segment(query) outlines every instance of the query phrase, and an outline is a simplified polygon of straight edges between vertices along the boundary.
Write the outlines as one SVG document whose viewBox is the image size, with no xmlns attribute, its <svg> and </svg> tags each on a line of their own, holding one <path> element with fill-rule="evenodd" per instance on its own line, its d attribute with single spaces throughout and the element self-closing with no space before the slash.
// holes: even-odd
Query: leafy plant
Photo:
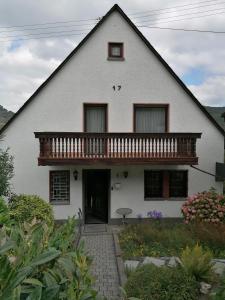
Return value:
<svg viewBox="0 0 225 300">
<path fill-rule="evenodd" d="M 2 197 L 0 197 L 0 227 L 4 225 L 9 225 L 10 223 L 10 219 L 8 206 L 7 205 Z"/>
<path fill-rule="evenodd" d="M 219 285 L 219 286 L 215 292 L 210 299 L 215 300 L 224 300 L 225 298 L 225 274 L 224 274 Z"/>
<path fill-rule="evenodd" d="M 209 251 L 204 251 L 202 247 L 197 244 L 192 248 L 191 248 L 187 246 L 185 250 L 184 249 L 181 255 L 181 260 L 182 266 L 185 272 L 191 276 L 194 276 L 197 281 L 204 281 L 209 282 L 212 280 L 213 276 L 213 272 L 212 253 L 208 250 Z"/>
<path fill-rule="evenodd" d="M 10 180 L 13 176 L 13 158 L 9 153 L 9 149 L 5 150 L 0 149 L 0 171 L 1 169 L 0 176 L 0 196 L 8 196 L 10 193 Z"/>
<path fill-rule="evenodd" d="M 58 227 L 57 226 L 51 236 L 50 241 L 50 245 L 62 251 L 63 252 L 70 250 L 74 247 L 75 231 L 77 221 L 76 221 L 75 217 L 69 217 L 67 221 L 62 225 Z"/>
<path fill-rule="evenodd" d="M 79 300 L 90 299 L 94 300 L 97 293 L 91 287 L 91 279 L 89 275 L 89 267 L 87 259 L 81 248 L 75 249 L 69 246 L 68 250 L 64 248 L 61 252 L 58 246 L 53 247 L 50 241 L 52 232 L 48 225 L 44 222 L 38 222 L 34 219 L 31 223 L 24 223 L 11 227 L 10 233 L 3 227 L 0 232 L 0 299 L 9 300 L 14 299 L 25 300 L 32 300 L 36 299 L 45 300 L 58 300 L 75 299 Z"/>
<path fill-rule="evenodd" d="M 217 194 L 214 188 L 210 190 L 211 191 L 199 193 L 191 196 L 187 198 L 187 201 L 183 205 L 181 210 L 187 224 L 194 221 L 211 223 L 216 224 L 225 222 L 225 199 L 224 195 Z"/>
<path fill-rule="evenodd" d="M 53 228 L 54 219 L 52 206 L 48 203 L 39 197 L 35 195 L 28 195 L 22 194 L 20 195 L 13 195 L 9 202 L 10 215 L 12 219 L 13 219 L 18 222 L 31 222 L 35 217 L 37 221 L 45 221 L 49 227 Z"/>
<path fill-rule="evenodd" d="M 131 274 L 125 286 L 127 297 L 134 297 L 139 298 L 143 300 L 175 300 L 196 300 L 198 295 L 198 284 L 194 277 L 189 276 L 184 270 L 178 268 L 158 267 L 151 264 L 140 267 L 133 274 Z"/>
</svg>

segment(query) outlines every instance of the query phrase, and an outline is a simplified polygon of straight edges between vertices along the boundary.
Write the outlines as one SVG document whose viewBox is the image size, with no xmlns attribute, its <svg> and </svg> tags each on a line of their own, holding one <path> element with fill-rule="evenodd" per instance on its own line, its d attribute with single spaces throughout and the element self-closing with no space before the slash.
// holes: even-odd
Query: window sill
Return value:
<svg viewBox="0 0 225 300">
<path fill-rule="evenodd" d="M 169 198 L 144 198 L 144 201 L 170 201 L 168 202 L 174 201 L 178 201 L 182 202 L 186 200 L 186 197 L 173 197 Z"/>
<path fill-rule="evenodd" d="M 126 59 L 122 57 L 108 57 L 107 60 L 110 61 L 123 61 Z"/>
<path fill-rule="evenodd" d="M 53 205 L 70 205 L 70 202 L 68 201 L 51 201 L 50 204 Z"/>
</svg>

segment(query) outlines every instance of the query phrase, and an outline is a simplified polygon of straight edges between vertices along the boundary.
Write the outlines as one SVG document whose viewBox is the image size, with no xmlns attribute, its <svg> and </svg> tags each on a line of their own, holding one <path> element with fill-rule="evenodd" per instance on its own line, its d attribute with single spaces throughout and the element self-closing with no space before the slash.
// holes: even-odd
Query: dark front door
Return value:
<svg viewBox="0 0 225 300">
<path fill-rule="evenodd" d="M 84 207 L 85 223 L 108 223 L 108 210 L 109 186 L 109 182 L 110 170 L 83 170 L 84 194 Z"/>
</svg>

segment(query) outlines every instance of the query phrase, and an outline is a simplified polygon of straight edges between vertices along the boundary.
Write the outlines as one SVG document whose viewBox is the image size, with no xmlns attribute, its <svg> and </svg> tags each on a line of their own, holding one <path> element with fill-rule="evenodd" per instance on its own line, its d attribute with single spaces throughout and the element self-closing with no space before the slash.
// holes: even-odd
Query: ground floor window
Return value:
<svg viewBox="0 0 225 300">
<path fill-rule="evenodd" d="M 70 199 L 70 171 L 63 171 L 59 170 L 61 171 L 50 171 L 50 202 L 55 203 L 69 203 Z"/>
<path fill-rule="evenodd" d="M 146 170 L 144 173 L 144 195 L 146 200 L 149 198 L 159 198 L 180 197 L 187 197 L 187 180 L 188 182 L 187 170 Z"/>
</svg>

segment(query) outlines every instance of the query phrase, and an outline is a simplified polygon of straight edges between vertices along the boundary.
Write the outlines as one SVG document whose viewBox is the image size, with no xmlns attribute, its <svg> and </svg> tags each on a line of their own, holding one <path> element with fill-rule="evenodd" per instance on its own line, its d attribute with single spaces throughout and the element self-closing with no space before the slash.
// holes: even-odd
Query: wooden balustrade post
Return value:
<svg viewBox="0 0 225 300">
<path fill-rule="evenodd" d="M 47 138 L 43 140 L 43 156 L 46 157 L 50 157 L 51 155 L 51 150 L 50 139 Z"/>
<path fill-rule="evenodd" d="M 65 164 L 76 163 L 81 164 L 86 162 L 90 165 L 93 162 L 119 163 L 131 164 L 146 163 L 156 164 L 160 163 L 189 164 L 197 164 L 198 160 L 196 156 L 196 140 L 201 137 L 201 133 L 85 133 L 70 133 L 47 133 L 34 133 L 39 140 L 40 149 L 39 158 L 39 163 L 45 165 L 49 163 L 50 165 L 67 163 Z"/>
</svg>

